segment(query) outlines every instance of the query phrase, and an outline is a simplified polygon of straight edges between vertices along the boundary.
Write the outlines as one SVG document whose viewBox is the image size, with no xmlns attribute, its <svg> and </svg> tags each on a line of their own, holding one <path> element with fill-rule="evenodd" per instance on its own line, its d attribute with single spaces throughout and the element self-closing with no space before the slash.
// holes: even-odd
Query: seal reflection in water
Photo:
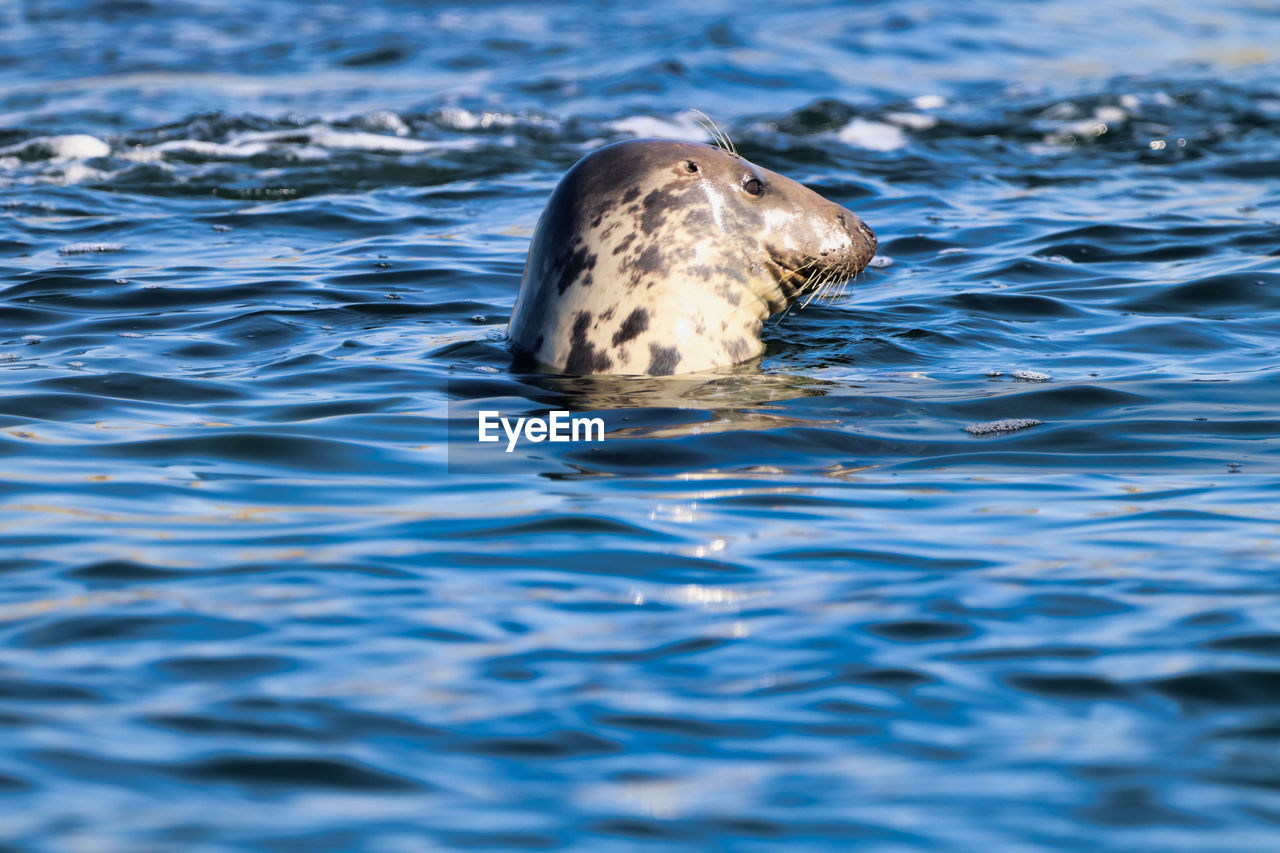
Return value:
<svg viewBox="0 0 1280 853">
<path fill-rule="evenodd" d="M 514 350 L 544 366 L 564 373 L 659 375 L 704 371 L 748 360 L 764 351 L 760 333 L 764 320 L 799 300 L 821 295 L 860 272 L 875 254 L 876 236 L 856 215 L 790 179 L 750 163 L 733 152 L 703 144 L 656 140 L 620 142 L 597 150 L 578 162 L 557 185 L 535 228 L 508 334 Z"/>
</svg>

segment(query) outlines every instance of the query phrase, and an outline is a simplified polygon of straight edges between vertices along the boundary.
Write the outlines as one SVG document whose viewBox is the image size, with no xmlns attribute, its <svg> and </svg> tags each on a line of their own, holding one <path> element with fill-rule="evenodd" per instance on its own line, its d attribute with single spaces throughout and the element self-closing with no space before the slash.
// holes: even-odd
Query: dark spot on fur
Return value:
<svg viewBox="0 0 1280 853">
<path fill-rule="evenodd" d="M 619 261 L 619 269 L 629 274 L 628 283 L 629 289 L 634 289 L 647 282 L 647 287 L 651 287 L 668 276 L 670 272 L 672 255 L 679 255 L 680 251 L 678 247 L 662 247 L 656 242 L 649 242 L 642 251 L 636 246 L 637 254 L 630 257 L 625 257 Z"/>
<path fill-rule="evenodd" d="M 596 216 L 592 222 L 590 227 L 594 228 L 598 228 L 602 222 L 603 214 L 601 214 Z"/>
<path fill-rule="evenodd" d="M 628 315 L 612 338 L 612 345 L 616 347 L 620 344 L 633 339 L 649 328 L 649 313 L 645 308 L 637 307 Z"/>
<path fill-rule="evenodd" d="M 743 284 L 747 284 L 747 277 L 744 271 L 741 267 L 726 265 L 721 265 L 716 267 L 716 272 L 718 276 L 725 279 L 738 282 Z"/>
<path fill-rule="evenodd" d="M 612 254 L 616 256 L 626 251 L 635 239 L 636 235 L 634 231 L 627 234 L 615 249 L 613 250 Z"/>
<path fill-rule="evenodd" d="M 645 234 L 652 235 L 665 221 L 667 213 L 674 199 L 670 193 L 659 189 L 654 189 L 643 200 L 644 211 L 641 217 L 641 229 Z"/>
<path fill-rule="evenodd" d="M 662 265 L 662 254 L 658 244 L 651 244 L 641 253 L 634 263 L 635 268 L 646 274 L 651 274 L 658 273 Z"/>
<path fill-rule="evenodd" d="M 725 344 L 725 350 L 727 354 L 733 362 L 740 362 L 746 359 L 749 349 L 747 342 L 741 337 L 736 339 Z"/>
<path fill-rule="evenodd" d="M 616 306 L 610 306 L 608 309 L 601 313 L 600 318 L 601 321 L 607 321 L 613 318 L 615 312 Z"/>
<path fill-rule="evenodd" d="M 579 241 L 575 250 L 571 247 L 564 250 L 556 257 L 555 266 L 560 270 L 557 282 L 557 292 L 562 295 L 577 280 L 581 277 L 583 272 L 594 269 L 597 259 L 597 255 L 588 252 L 586 246 Z M 588 280 L 583 284 L 590 284 Z"/>
<path fill-rule="evenodd" d="M 692 232 L 701 232 L 711 230 L 714 226 L 714 219 L 709 211 L 701 208 L 694 207 L 689 209 L 685 214 L 682 223 L 682 227 Z"/>
<path fill-rule="evenodd" d="M 627 190 L 625 194 L 621 197 L 620 204 L 628 204 L 636 200 L 640 194 L 640 188 L 633 186 Z"/>
<path fill-rule="evenodd" d="M 606 372 L 612 365 L 612 361 L 606 352 L 597 350 L 594 344 L 587 340 L 587 332 L 592 320 L 592 313 L 580 310 L 575 316 L 571 339 L 571 348 L 564 368 L 567 373 L 576 374 L 588 374 Z"/>
<path fill-rule="evenodd" d="M 674 373 L 676 366 L 681 359 L 681 355 L 676 347 L 663 347 L 651 342 L 649 346 L 651 357 L 647 372 L 652 375 L 670 375 Z"/>
<path fill-rule="evenodd" d="M 741 294 L 729 285 L 723 282 L 717 285 L 714 292 L 735 307 L 741 303 Z"/>
<path fill-rule="evenodd" d="M 543 334 L 539 334 L 535 340 L 533 346 L 533 352 L 538 352 L 541 348 L 544 342 L 545 337 Z"/>
</svg>

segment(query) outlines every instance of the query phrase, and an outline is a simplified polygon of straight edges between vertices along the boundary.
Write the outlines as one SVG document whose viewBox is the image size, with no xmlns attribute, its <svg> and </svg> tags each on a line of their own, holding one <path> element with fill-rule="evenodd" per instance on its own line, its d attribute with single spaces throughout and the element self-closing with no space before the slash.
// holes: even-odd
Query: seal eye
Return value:
<svg viewBox="0 0 1280 853">
<path fill-rule="evenodd" d="M 764 187 L 763 183 L 758 179 L 754 177 L 750 177 L 743 182 L 743 189 L 751 195 L 759 196 L 763 193 Z"/>
<path fill-rule="evenodd" d="M 691 173 L 695 173 L 699 170 L 697 164 L 690 160 L 689 161 L 685 161 L 684 165 L 686 170 Z"/>
</svg>

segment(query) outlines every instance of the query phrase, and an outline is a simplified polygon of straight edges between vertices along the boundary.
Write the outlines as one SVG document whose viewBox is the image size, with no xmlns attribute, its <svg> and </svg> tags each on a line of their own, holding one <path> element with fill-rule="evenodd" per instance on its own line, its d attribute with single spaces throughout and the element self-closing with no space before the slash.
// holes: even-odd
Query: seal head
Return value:
<svg viewBox="0 0 1280 853">
<path fill-rule="evenodd" d="M 855 214 L 791 180 L 710 145 L 659 140 L 636 140 L 612 144 L 588 155 L 569 170 L 555 189 L 536 226 L 507 334 L 514 350 L 544 366 L 563 373 L 657 375 L 704 371 L 745 361 L 764 351 L 760 333 L 764 320 L 798 301 L 820 295 L 860 272 L 875 254 L 876 236 Z"/>
</svg>

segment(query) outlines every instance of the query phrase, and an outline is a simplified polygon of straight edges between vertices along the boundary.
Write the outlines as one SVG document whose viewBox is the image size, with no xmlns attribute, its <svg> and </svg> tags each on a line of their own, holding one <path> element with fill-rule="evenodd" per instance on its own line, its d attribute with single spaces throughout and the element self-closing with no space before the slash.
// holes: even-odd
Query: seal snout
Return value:
<svg viewBox="0 0 1280 853">
<path fill-rule="evenodd" d="M 838 205 L 830 204 L 833 209 L 827 227 L 818 231 L 820 243 L 815 254 L 820 262 L 816 265 L 832 275 L 844 273 L 846 277 L 857 274 L 875 254 L 877 243 L 875 234 L 858 216 Z"/>
<path fill-rule="evenodd" d="M 837 219 L 851 242 L 856 255 L 861 257 L 865 250 L 866 256 L 864 263 L 874 255 L 877 245 L 877 239 L 874 233 L 860 217 L 847 210 L 843 210 L 837 214 Z"/>
<path fill-rule="evenodd" d="M 802 241 L 803 249 L 794 254 L 780 253 L 779 267 L 792 276 L 779 278 L 778 289 L 783 299 L 771 301 L 771 307 L 776 303 L 784 307 L 798 301 L 802 308 L 815 300 L 833 299 L 843 295 L 848 281 L 862 271 L 874 256 L 877 245 L 876 234 L 855 214 L 842 206 L 806 191 L 811 199 L 808 209 L 811 215 L 799 219 L 800 233 L 808 228 L 808 241 Z"/>
<path fill-rule="evenodd" d="M 856 224 L 857 235 L 861 238 L 867 249 L 867 260 L 873 257 L 877 248 L 878 241 L 876 236 L 869 226 L 859 218 L 855 216 L 853 218 Z M 851 236 L 854 234 L 850 231 Z"/>
</svg>

